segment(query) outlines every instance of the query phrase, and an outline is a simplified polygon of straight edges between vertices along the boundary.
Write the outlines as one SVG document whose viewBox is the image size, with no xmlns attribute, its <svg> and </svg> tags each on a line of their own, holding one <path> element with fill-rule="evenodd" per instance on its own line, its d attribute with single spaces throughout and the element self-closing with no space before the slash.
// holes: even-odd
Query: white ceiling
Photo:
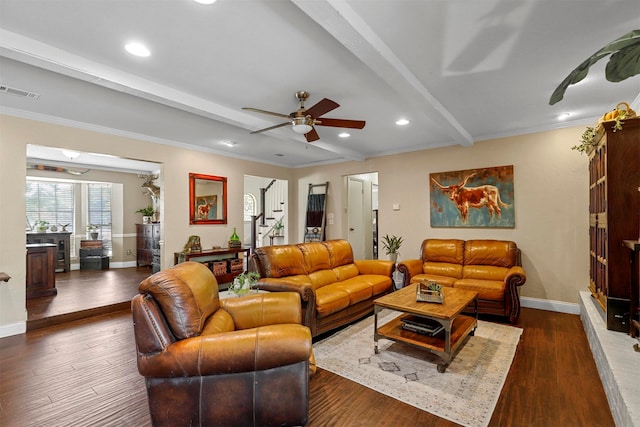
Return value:
<svg viewBox="0 0 640 427">
<path fill-rule="evenodd" d="M 468 146 L 483 139 L 591 123 L 622 100 L 637 108 L 640 101 L 640 77 L 616 83 L 604 80 L 605 59 L 593 67 L 585 81 L 569 87 L 564 100 L 551 107 L 548 103 L 552 91 L 577 65 L 613 39 L 640 27 L 640 0 L 260 0 L 219 0 L 208 7 L 189 0 L 0 0 L 0 84 L 41 94 L 36 100 L 0 92 L 0 112 L 48 121 L 290 167 L 337 162 L 452 145 Z M 350 139 L 336 136 L 344 129 L 316 126 L 321 139 L 310 144 L 288 127 L 251 135 L 251 131 L 277 124 L 283 119 L 241 110 L 247 106 L 288 114 L 298 107 L 293 94 L 301 89 L 311 92 L 306 108 L 327 97 L 342 105 L 325 117 L 367 120 L 364 130 L 352 130 Z M 149 58 L 133 57 L 122 48 L 130 40 L 144 41 L 153 53 Z M 402 128 L 393 123 L 402 116 L 412 122 Z M 560 122 L 556 117 L 570 111 L 570 119 Z M 236 143 L 232 148 L 222 145 L 222 140 Z"/>
</svg>

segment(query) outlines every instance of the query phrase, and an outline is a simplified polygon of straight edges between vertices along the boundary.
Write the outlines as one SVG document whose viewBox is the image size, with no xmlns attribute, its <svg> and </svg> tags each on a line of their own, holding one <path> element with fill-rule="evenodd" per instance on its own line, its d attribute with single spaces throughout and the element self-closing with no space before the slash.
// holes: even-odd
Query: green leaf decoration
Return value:
<svg viewBox="0 0 640 427">
<path fill-rule="evenodd" d="M 607 80 L 613 82 L 619 82 L 624 80 L 627 78 L 640 73 L 640 42 L 635 45 L 630 46 L 619 51 L 613 54 L 608 62 L 605 70 Z"/>
<path fill-rule="evenodd" d="M 605 56 L 612 55 L 605 69 L 607 81 L 618 82 L 627 78 L 640 73 L 640 30 L 633 30 L 608 44 L 588 58 L 569 74 L 555 90 L 550 99 L 549 104 L 553 105 L 563 99 L 565 92 L 570 85 L 577 83 L 584 79 L 588 73 L 590 67 Z"/>
</svg>

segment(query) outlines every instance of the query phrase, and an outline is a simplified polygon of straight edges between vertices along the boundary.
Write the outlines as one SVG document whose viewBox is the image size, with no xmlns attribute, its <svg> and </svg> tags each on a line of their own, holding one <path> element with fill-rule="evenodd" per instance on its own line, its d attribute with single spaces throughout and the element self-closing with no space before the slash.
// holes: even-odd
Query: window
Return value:
<svg viewBox="0 0 640 427">
<path fill-rule="evenodd" d="M 244 193 L 244 221 L 251 221 L 251 216 L 256 214 L 256 199 L 253 195 L 249 193 Z"/>
<path fill-rule="evenodd" d="M 112 192 L 112 184 L 108 183 L 89 183 L 87 186 L 87 194 L 88 198 L 87 207 L 88 219 L 87 223 L 98 226 L 99 232 L 99 237 L 103 242 L 103 247 L 107 255 L 112 256 L 112 214 L 111 210 Z"/>
<path fill-rule="evenodd" d="M 61 228 L 66 225 L 67 231 L 73 231 L 74 227 L 74 185 L 70 183 L 47 181 L 43 181 L 27 180 L 26 185 L 25 204 L 26 202 L 26 215 L 30 225 L 35 229 L 37 221 L 46 221 L 50 226 L 54 225 Z"/>
</svg>

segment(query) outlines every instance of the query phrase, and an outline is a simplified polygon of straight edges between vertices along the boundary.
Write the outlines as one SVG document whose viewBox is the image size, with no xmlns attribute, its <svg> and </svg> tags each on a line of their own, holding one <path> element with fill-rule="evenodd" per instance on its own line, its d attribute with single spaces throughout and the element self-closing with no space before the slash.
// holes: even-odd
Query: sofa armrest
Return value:
<svg viewBox="0 0 640 427">
<path fill-rule="evenodd" d="M 391 277 L 395 269 L 395 262 L 388 260 L 354 260 L 354 263 L 358 269 L 360 274 L 368 274 L 381 275 Z"/>
<path fill-rule="evenodd" d="M 302 312 L 300 299 L 300 295 L 295 292 L 279 292 L 277 293 L 264 293 L 249 295 L 238 298 L 228 298 L 220 300 L 221 307 L 229 313 L 234 321 L 235 329 L 246 329 L 269 325 L 282 324 L 302 324 Z"/>
<path fill-rule="evenodd" d="M 404 260 L 398 264 L 397 268 L 399 272 L 403 273 L 403 287 L 409 285 L 411 277 L 423 273 L 423 261 L 420 259 L 411 259 L 407 260 Z"/>
<path fill-rule="evenodd" d="M 312 340 L 310 331 L 306 326 L 291 324 L 273 325 L 256 328 L 188 338 L 171 344 L 163 352 L 145 355 L 138 355 L 138 370 L 143 376 L 162 378 L 219 375 L 270 369 L 309 360 L 312 352 Z"/>
<path fill-rule="evenodd" d="M 310 283 L 287 280 L 283 278 L 261 278 L 255 286 L 258 289 L 273 292 L 295 292 L 300 295 L 302 310 L 302 323 L 306 326 L 311 327 L 312 320 L 315 315 L 315 294 Z"/>
<path fill-rule="evenodd" d="M 519 266 L 514 266 L 508 270 L 505 279 L 505 284 L 509 287 L 515 288 L 517 286 L 522 286 L 526 281 L 526 274 L 523 268 Z"/>
</svg>

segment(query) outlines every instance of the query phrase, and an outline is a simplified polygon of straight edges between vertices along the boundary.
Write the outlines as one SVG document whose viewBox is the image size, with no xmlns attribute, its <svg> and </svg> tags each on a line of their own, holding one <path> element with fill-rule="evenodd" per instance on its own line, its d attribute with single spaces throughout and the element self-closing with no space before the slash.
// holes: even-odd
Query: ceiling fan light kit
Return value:
<svg viewBox="0 0 640 427">
<path fill-rule="evenodd" d="M 299 91 L 294 94 L 300 105 L 298 110 L 287 115 L 270 111 L 249 107 L 243 107 L 242 109 L 289 119 L 289 121 L 252 132 L 251 134 L 258 133 L 286 126 L 290 124 L 294 132 L 305 135 L 307 142 L 312 142 L 318 140 L 319 136 L 315 129 L 315 125 L 334 127 L 360 129 L 364 128 L 366 122 L 361 120 L 333 119 L 325 118 L 321 118 L 321 116 L 341 106 L 330 99 L 324 98 L 316 104 L 308 109 L 304 108 L 304 101 L 309 97 L 309 93 L 305 91 Z"/>
<path fill-rule="evenodd" d="M 293 131 L 299 134 L 306 134 L 312 130 L 314 124 L 312 119 L 308 117 L 296 117 L 292 122 L 292 127 Z"/>
</svg>

